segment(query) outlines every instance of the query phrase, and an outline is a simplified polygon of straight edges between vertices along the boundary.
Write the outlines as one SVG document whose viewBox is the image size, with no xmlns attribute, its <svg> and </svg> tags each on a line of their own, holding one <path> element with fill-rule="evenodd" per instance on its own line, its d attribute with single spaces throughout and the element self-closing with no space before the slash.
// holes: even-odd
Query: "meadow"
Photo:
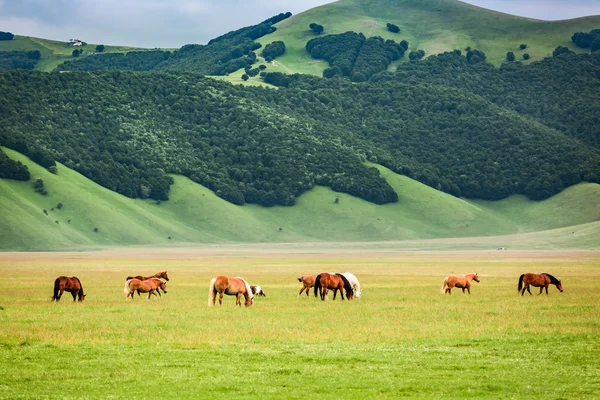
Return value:
<svg viewBox="0 0 600 400">
<path fill-rule="evenodd" d="M 378 248 L 368 244 L 307 244 L 299 245 L 224 245 L 163 249 L 136 248 L 107 250 L 96 252 L 0 253 L 0 273 L 4 279 L 0 296 L 0 398 L 198 398 L 305 398 L 313 396 L 332 398 L 553 398 L 595 398 L 600 391 L 600 278 L 600 251 L 401 251 L 390 246 Z M 330 271 L 352 271 L 361 281 L 363 296 L 360 300 L 320 302 L 314 296 L 297 298 L 300 275 Z M 251 308 L 234 308 L 234 298 L 227 296 L 222 307 L 207 307 L 208 280 L 219 274 L 244 277 L 252 284 L 261 284 L 268 297 L 257 299 Z M 169 271 L 168 293 L 158 300 L 126 300 L 123 291 L 124 278 L 131 273 L 153 273 L 163 270 Z M 563 294 L 551 286 L 549 295 L 519 296 L 516 289 L 519 274 L 530 271 L 551 273 L 563 281 Z M 84 302 L 74 304 L 67 292 L 60 303 L 50 303 L 54 278 L 60 275 L 78 275 L 88 296 Z M 482 283 L 474 283 L 471 297 L 455 290 L 451 296 L 439 294 L 445 275 L 479 272 Z"/>
</svg>

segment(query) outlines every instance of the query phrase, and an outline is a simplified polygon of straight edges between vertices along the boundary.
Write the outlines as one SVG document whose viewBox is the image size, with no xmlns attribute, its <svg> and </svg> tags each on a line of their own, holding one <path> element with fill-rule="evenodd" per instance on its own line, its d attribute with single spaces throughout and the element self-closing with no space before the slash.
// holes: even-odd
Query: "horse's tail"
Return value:
<svg viewBox="0 0 600 400">
<path fill-rule="evenodd" d="M 215 297 L 214 294 L 214 290 L 215 286 L 216 278 L 212 278 L 210 282 L 208 296 L 208 305 L 210 306 L 214 306 L 214 301 Z"/>
<path fill-rule="evenodd" d="M 124 292 L 127 296 L 130 292 L 130 283 L 132 279 L 127 279 L 124 286 Z"/>
<path fill-rule="evenodd" d="M 446 277 L 443 282 L 443 284 L 441 288 L 441 293 L 443 294 L 445 293 L 446 285 L 447 287 L 448 277 Z"/>
<path fill-rule="evenodd" d="M 523 287 L 523 281 L 525 274 L 522 274 L 519 279 L 518 288 L 518 292 L 522 292 L 521 291 Z"/>
<path fill-rule="evenodd" d="M 54 287 L 53 300 L 57 299 L 58 298 L 58 294 L 60 289 L 60 278 L 56 278 L 54 283 Z"/>
<path fill-rule="evenodd" d="M 317 297 L 318 289 L 320 286 L 321 274 L 317 275 L 314 286 L 314 296 Z"/>
<path fill-rule="evenodd" d="M 344 289 L 346 293 L 346 296 L 350 295 L 353 296 L 354 294 L 353 288 L 352 286 L 346 277 L 342 274 L 336 274 L 343 280 L 344 284 Z"/>
</svg>

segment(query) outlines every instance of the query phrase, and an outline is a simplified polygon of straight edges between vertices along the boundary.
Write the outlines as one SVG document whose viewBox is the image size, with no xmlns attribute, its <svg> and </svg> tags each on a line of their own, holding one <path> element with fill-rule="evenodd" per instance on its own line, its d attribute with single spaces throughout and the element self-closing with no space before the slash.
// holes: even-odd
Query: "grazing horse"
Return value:
<svg viewBox="0 0 600 400">
<path fill-rule="evenodd" d="M 84 291 L 80 281 L 77 277 L 73 276 L 73 277 L 60 276 L 55 279 L 54 286 L 54 293 L 52 301 L 59 301 L 64 291 L 70 292 L 73 297 L 73 301 L 76 301 L 76 297 L 80 303 L 85 299 Z"/>
<path fill-rule="evenodd" d="M 532 294 L 530 290 L 530 286 L 540 287 L 540 291 L 539 294 L 542 294 L 544 287 L 547 295 L 548 295 L 548 288 L 550 284 L 555 285 L 560 292 L 563 292 L 562 282 L 550 274 L 545 273 L 539 274 L 527 273 L 520 276 L 518 286 L 518 290 L 523 296 L 526 289 L 530 295 Z"/>
<path fill-rule="evenodd" d="M 317 292 L 319 292 L 322 301 L 328 299 L 328 291 L 333 289 L 334 295 L 333 300 L 335 300 L 338 291 L 339 289 L 342 300 L 344 300 L 343 290 L 345 290 L 347 299 L 351 300 L 354 296 L 352 287 L 346 278 L 342 274 L 322 273 L 316 277 L 314 288 L 314 294 L 317 298 Z"/>
<path fill-rule="evenodd" d="M 256 286 L 252 285 L 250 286 L 252 294 L 261 297 L 266 297 L 266 293 L 262 290 L 261 286 Z"/>
<path fill-rule="evenodd" d="M 352 288 L 354 292 L 354 297 L 359 298 L 361 297 L 361 291 L 360 284 L 357 278 L 353 274 L 349 272 L 344 272 L 346 273 L 342 273 L 342 274 L 348 281 L 352 287 Z"/>
<path fill-rule="evenodd" d="M 297 280 L 303 284 L 303 286 L 299 293 L 297 297 L 299 298 L 303 291 L 306 291 L 306 295 L 309 296 L 310 287 L 311 289 L 315 284 L 316 276 L 314 275 L 304 275 Z"/>
<path fill-rule="evenodd" d="M 157 296 L 156 292 L 160 288 L 165 293 L 167 293 L 166 287 L 166 283 L 163 279 L 157 278 L 151 278 L 146 280 L 142 280 L 134 278 L 126 281 L 124 288 L 124 292 L 127 296 L 125 297 L 131 297 L 133 300 L 135 291 L 146 293 L 148 293 L 148 301 L 152 295 Z"/>
<path fill-rule="evenodd" d="M 210 283 L 208 297 L 208 306 L 214 306 L 217 293 L 219 293 L 219 304 L 222 305 L 223 296 L 224 294 L 236 296 L 236 303 L 234 304 L 241 306 L 241 302 L 240 299 L 242 295 L 245 297 L 245 306 L 248 307 L 252 305 L 254 296 L 253 296 L 251 287 L 244 279 L 239 277 L 233 278 L 222 276 L 218 276 L 212 279 Z"/>
<path fill-rule="evenodd" d="M 471 280 L 472 281 L 480 282 L 477 273 L 471 273 L 473 274 L 468 274 L 463 277 L 451 276 L 446 277 L 443 283 L 441 290 L 442 294 L 446 293 L 451 294 L 451 288 L 456 287 L 461 288 L 463 293 L 467 290 L 470 295 Z"/>
</svg>

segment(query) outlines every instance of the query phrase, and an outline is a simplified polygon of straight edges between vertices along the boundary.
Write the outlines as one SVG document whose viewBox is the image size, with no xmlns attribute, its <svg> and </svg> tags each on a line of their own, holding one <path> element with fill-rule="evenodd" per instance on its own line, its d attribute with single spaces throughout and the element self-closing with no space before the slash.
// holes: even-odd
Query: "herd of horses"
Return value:
<svg viewBox="0 0 600 400">
<path fill-rule="evenodd" d="M 361 297 L 361 290 L 359 281 L 351 272 L 343 273 L 322 273 L 318 275 L 304 275 L 297 279 L 303 285 L 299 293 L 298 298 L 304 291 L 308 297 L 310 289 L 314 287 L 314 297 L 319 296 L 323 302 L 329 299 L 329 291 L 333 291 L 333 299 L 334 301 L 339 290 L 342 301 L 345 295 L 348 300 Z M 238 277 L 217 276 L 210 281 L 208 297 L 208 306 L 215 306 L 217 294 L 219 295 L 219 304 L 222 305 L 224 295 L 236 296 L 236 306 L 241 306 L 241 298 L 244 297 L 244 304 L 247 308 L 252 305 L 255 296 L 267 297 L 261 287 L 249 285 L 245 279 Z M 124 289 L 127 298 L 133 299 L 135 293 L 148 293 L 148 300 L 153 296 L 161 296 L 161 291 L 167 293 L 166 284 L 169 279 L 167 272 L 163 271 L 151 276 L 130 276 L 126 278 Z M 559 291 L 563 292 L 562 282 L 548 273 L 537 274 L 528 273 L 520 275 L 518 283 L 518 292 L 523 296 L 526 290 L 531 296 L 530 286 L 541 288 L 539 294 L 545 289 L 547 296 L 549 286 L 554 284 Z M 86 297 L 80 280 L 76 277 L 59 276 L 54 283 L 54 293 L 52 301 L 59 301 L 65 291 L 71 293 L 74 301 L 82 302 Z M 441 292 L 451 294 L 451 290 L 455 287 L 469 294 L 472 281 L 480 282 L 478 273 L 472 273 L 461 277 L 457 276 L 449 276 L 444 279 Z"/>
</svg>

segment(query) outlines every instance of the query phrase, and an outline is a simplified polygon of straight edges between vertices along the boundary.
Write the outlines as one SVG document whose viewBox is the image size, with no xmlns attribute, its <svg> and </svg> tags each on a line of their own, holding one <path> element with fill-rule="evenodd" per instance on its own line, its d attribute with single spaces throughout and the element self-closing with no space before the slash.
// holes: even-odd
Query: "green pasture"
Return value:
<svg viewBox="0 0 600 400">
<path fill-rule="evenodd" d="M 596 252 L 413 252 L 329 250 L 325 252 L 287 248 L 236 250 L 216 247 L 208 248 L 157 250 L 116 250 L 98 253 L 2 253 L 0 259 L 3 286 L 0 295 L 0 398 L 230 398 L 237 395 L 244 398 L 436 398 L 593 399 L 600 393 L 600 255 Z M 295 279 L 302 274 L 349 270 L 359 277 L 363 288 L 362 300 L 321 302 L 312 296 L 296 298 L 301 285 Z M 219 274 L 244 277 L 252 284 L 260 284 L 267 294 L 248 309 L 234 307 L 234 298 L 226 296 L 223 307 L 207 307 L 207 291 L 210 278 Z M 126 275 L 161 271 L 169 271 L 168 293 L 158 300 L 126 300 L 122 289 Z M 563 294 L 551 286 L 549 295 L 520 297 L 516 291 L 518 275 L 526 271 L 549 272 L 563 280 Z M 54 277 L 62 274 L 79 276 L 88 295 L 83 304 L 73 304 L 67 292 L 59 304 L 50 302 Z M 475 271 L 481 275 L 481 284 L 474 283 L 471 297 L 456 291 L 450 296 L 439 294 L 444 276 Z"/>
<path fill-rule="evenodd" d="M 175 176 L 169 200 L 158 204 L 154 201 L 128 198 L 99 186 L 81 175 L 59 164 L 56 176 L 19 153 L 5 149 L 9 156 L 26 164 L 33 180 L 26 182 L 0 179 L 0 250 L 37 250 L 78 249 L 133 245 L 185 245 L 201 243 L 236 243 L 393 242 L 393 246 L 409 249 L 495 249 L 502 246 L 517 249 L 597 249 L 600 242 L 600 185 L 587 183 L 576 185 L 545 201 L 535 202 L 518 195 L 496 202 L 460 199 L 436 190 L 380 166 L 376 166 L 399 195 L 399 203 L 378 205 L 323 187 L 317 187 L 299 197 L 295 206 L 267 208 L 255 205 L 236 206 L 221 199 L 208 189 L 181 176 Z M 33 190 L 33 181 L 39 177 L 44 180 L 48 195 L 42 196 Z"/>
<path fill-rule="evenodd" d="M 362 32 L 366 37 L 377 36 L 398 41 L 405 39 L 411 44 L 409 50 L 424 49 L 427 55 L 471 47 L 484 51 L 491 63 L 498 65 L 504 62 L 507 51 L 513 51 L 518 60 L 522 60 L 521 54 L 527 52 L 531 57 L 530 62 L 550 56 L 557 46 L 566 46 L 577 52 L 586 51 L 576 47 L 570 39 L 574 32 L 593 30 L 600 26 L 600 16 L 596 16 L 560 21 L 543 21 L 525 18 L 488 10 L 454 0 L 341 0 L 305 11 L 277 24 L 277 31 L 258 40 L 264 45 L 280 39 L 286 44 L 286 54 L 276 59 L 280 72 L 290 71 L 320 75 L 328 64 L 315 62 L 305 50 L 306 42 L 317 36 L 308 29 L 309 24 L 314 22 L 325 26 L 324 34 L 337 34 L 349 31 Z M 401 27 L 401 32 L 397 34 L 389 32 L 385 26 L 389 21 Z M 527 44 L 527 49 L 523 51 L 519 49 L 520 44 Z"/>
</svg>

